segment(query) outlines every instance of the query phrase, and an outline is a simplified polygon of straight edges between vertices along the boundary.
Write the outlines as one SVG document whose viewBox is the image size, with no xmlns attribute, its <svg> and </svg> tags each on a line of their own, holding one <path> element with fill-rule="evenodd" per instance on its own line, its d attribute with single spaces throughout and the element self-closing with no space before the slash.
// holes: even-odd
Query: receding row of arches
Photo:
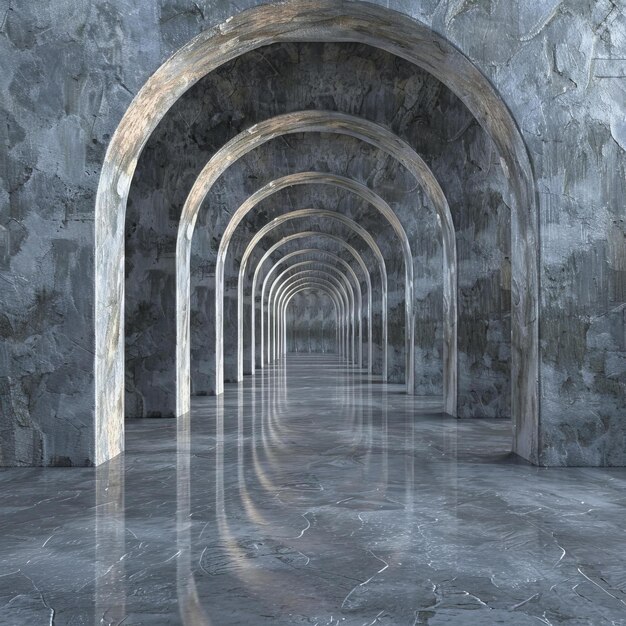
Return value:
<svg viewBox="0 0 626 626">
<path fill-rule="evenodd" d="M 232 379 L 238 380 L 282 356 L 287 348 L 287 310 L 296 297 L 312 290 L 327 297 L 333 308 L 336 350 L 346 359 L 387 381 L 398 375 L 410 395 L 424 384 L 424 351 L 416 350 L 417 338 L 427 335 L 420 310 L 421 265 L 426 257 L 438 264 L 439 321 L 430 344 L 439 343 L 441 409 L 456 417 L 471 401 L 471 390 L 459 393 L 460 347 L 482 339 L 459 331 L 460 292 L 458 281 L 472 257 L 458 254 L 459 241 L 469 250 L 480 237 L 476 220 L 461 234 L 463 201 L 449 202 L 450 191 L 471 179 L 472 158 L 466 159 L 450 177 L 401 132 L 400 111 L 407 115 L 407 84 L 395 87 L 404 102 L 389 119 L 375 120 L 342 103 L 340 95 L 351 91 L 339 78 L 335 84 L 310 85 L 300 90 L 326 93 L 316 107 L 292 109 L 307 98 L 273 93 L 257 107 L 255 123 L 227 124 L 230 137 L 219 146 L 205 146 L 195 152 L 195 167 L 176 166 L 177 178 L 169 183 L 184 197 L 177 210 L 163 200 L 161 210 L 174 214 L 168 227 L 175 230 L 175 245 L 168 251 L 171 275 L 158 297 L 173 303 L 168 318 L 172 332 L 151 340 L 176 357 L 167 392 L 177 416 L 189 414 L 194 373 L 192 335 L 196 310 L 210 315 L 214 334 L 213 350 L 202 358 L 215 364 L 206 370 L 217 394 L 223 393 L 227 356 L 235 362 Z M 378 54 L 403 64 L 402 73 L 421 72 L 443 87 L 456 104 L 459 137 L 475 124 L 479 138 L 492 151 L 485 177 L 494 161 L 500 169 L 499 184 L 506 184 L 505 254 L 509 262 L 510 330 L 507 380 L 510 387 L 510 409 L 515 425 L 512 449 L 529 460 L 536 460 L 538 407 L 536 208 L 531 167 L 522 139 L 504 103 L 477 68 L 443 38 L 403 15 L 368 3 L 299 1 L 258 6 L 193 39 L 152 76 L 130 106 L 111 141 L 101 175 L 96 208 L 96 464 L 109 459 L 123 449 L 125 360 L 124 307 L 128 276 L 139 263 L 130 253 L 126 206 L 142 152 L 159 135 L 174 144 L 170 131 L 177 126 L 176 107 L 199 82 L 227 67 L 231 80 L 239 61 L 260 54 L 273 72 L 272 51 L 306 44 L 324 52 L 327 46 L 357 45 L 364 56 Z M 361 149 L 373 151 L 406 185 L 401 204 L 395 199 L 392 176 L 377 182 L 378 166 L 361 178 L 330 170 L 341 158 L 334 156 L 318 169 L 321 159 L 298 154 L 293 160 L 308 166 L 285 172 L 266 164 L 263 185 L 251 176 L 241 182 L 250 160 L 259 160 L 290 138 L 305 145 L 311 135 L 346 151 L 348 163 Z M 212 246 L 212 265 L 203 278 L 212 286 L 204 291 L 193 288 L 203 261 L 202 249 L 193 243 L 199 232 Z M 480 288 L 480 264 L 474 263 L 467 293 Z M 237 194 L 225 194 L 227 176 L 240 177 Z M 131 211 L 159 211 L 152 194 L 150 207 L 137 201 Z M 310 202 L 297 207 L 292 199 L 302 191 Z M 153 164 L 163 157 L 157 145 L 152 150 Z M 334 71 L 322 58 L 318 73 Z M 190 131 L 181 133 L 187 142 L 199 139 Z M 486 205 L 479 214 L 486 220 L 493 219 Z M 125 229 L 130 270 L 125 270 Z M 207 102 L 196 97 L 200 117 Z M 384 119 L 386 103 L 374 102 Z M 293 68 L 302 67 L 302 60 L 293 55 Z M 224 334 L 227 323 L 235 330 L 233 337 Z M 146 245 L 148 258 L 159 247 Z M 372 76 L 374 92 L 381 76 Z M 487 324 L 481 336 L 495 331 Z M 139 351 L 137 358 L 144 363 L 149 360 Z M 342 201 L 354 208 L 342 211 Z"/>
</svg>

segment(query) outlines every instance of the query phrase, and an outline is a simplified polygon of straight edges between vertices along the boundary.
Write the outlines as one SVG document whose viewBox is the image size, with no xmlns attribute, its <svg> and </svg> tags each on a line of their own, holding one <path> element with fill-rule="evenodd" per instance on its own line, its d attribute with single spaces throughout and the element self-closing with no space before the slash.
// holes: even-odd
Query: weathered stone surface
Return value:
<svg viewBox="0 0 626 626">
<path fill-rule="evenodd" d="M 0 222 L 2 226 L 0 285 L 2 344 L 0 351 L 0 465 L 90 465 L 94 463 L 93 310 L 93 226 L 95 193 L 106 144 L 133 95 L 162 58 L 157 41 L 141 36 L 142 29 L 156 28 L 158 20 L 154 7 L 138 7 L 128 16 L 124 2 L 101 5 L 74 1 L 19 3 L 0 1 L 0 146 Z M 142 64 L 133 63 L 140 55 Z"/>
</svg>

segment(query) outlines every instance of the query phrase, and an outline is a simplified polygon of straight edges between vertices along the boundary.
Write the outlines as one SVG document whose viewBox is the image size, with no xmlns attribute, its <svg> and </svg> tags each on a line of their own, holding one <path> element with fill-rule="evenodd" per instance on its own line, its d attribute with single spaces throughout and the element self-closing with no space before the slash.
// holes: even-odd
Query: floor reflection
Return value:
<svg viewBox="0 0 626 626">
<path fill-rule="evenodd" d="M 177 535 L 176 578 L 176 591 L 181 623 L 187 626 L 207 626 L 211 624 L 208 616 L 199 598 L 192 565 L 193 556 L 192 551 L 192 531 L 193 521 L 191 511 L 191 440 L 190 415 L 188 414 L 177 420 L 177 465 L 176 470 L 177 476 L 176 485 L 177 501 L 176 524 Z M 218 400 L 221 405 L 222 398 Z M 219 438 L 219 433 L 215 436 Z"/>
<path fill-rule="evenodd" d="M 126 571 L 125 567 L 126 545 L 125 506 L 125 456 L 120 456 L 98 469 L 96 476 L 96 494 L 95 517 L 96 534 L 95 551 L 95 579 L 96 583 L 95 604 L 96 616 L 100 616 L 100 623 L 111 624 L 120 624 L 126 615 Z"/>
<path fill-rule="evenodd" d="M 543 470 L 521 463 L 509 454 L 510 423 L 500 420 L 453 420 L 440 416 L 440 400 L 405 396 L 401 386 L 389 386 L 328 356 L 299 356 L 247 378 L 218 398 L 195 398 L 192 414 L 178 420 L 132 420 L 128 422 L 127 454 L 95 470 L 7 470 L 1 473 L 0 624 L 350 624 L 621 624 L 626 613 L 626 541 L 623 534 L 626 470 Z"/>
</svg>

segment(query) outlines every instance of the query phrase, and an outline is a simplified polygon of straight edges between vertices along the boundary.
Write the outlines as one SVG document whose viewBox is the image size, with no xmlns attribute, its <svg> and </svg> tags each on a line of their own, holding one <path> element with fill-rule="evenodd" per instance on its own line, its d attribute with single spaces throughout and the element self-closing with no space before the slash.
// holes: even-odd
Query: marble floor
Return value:
<svg viewBox="0 0 626 626">
<path fill-rule="evenodd" d="M 97 469 L 8 469 L 0 470 L 0 624 L 23 626 L 73 624 L 356 625 L 626 624 L 626 469 L 542 469 L 529 466 L 508 454 L 511 423 L 504 420 L 454 420 L 440 416 L 438 400 L 403 396 L 400 386 L 388 386 L 346 367 L 332 356 L 294 356 L 239 385 L 228 385 L 222 398 L 196 398 L 190 419 L 128 421 L 125 455 Z"/>
</svg>

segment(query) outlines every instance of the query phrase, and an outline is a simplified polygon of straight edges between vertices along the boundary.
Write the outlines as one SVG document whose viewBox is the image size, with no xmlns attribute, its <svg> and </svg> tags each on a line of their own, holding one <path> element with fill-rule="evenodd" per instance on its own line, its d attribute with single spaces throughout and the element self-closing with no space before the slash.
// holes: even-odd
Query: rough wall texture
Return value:
<svg viewBox="0 0 626 626">
<path fill-rule="evenodd" d="M 158 24 L 158 12 L 152 5 L 133 9 L 126 19 L 126 3 L 95 6 L 92 2 L 21 3 L 0 1 L 0 104 L 0 235 L 2 250 L 0 327 L 2 338 L 0 350 L 0 465 L 89 465 L 94 461 L 93 398 L 93 245 L 94 197 L 106 143 L 134 94 L 164 56 L 158 42 L 145 35 L 144 26 Z"/>
<path fill-rule="evenodd" d="M 98 3 L 81 0 L 15 2 L 0 0 L 0 136 L 0 299 L 0 463 L 6 465 L 90 464 L 93 460 L 93 245 L 94 195 L 105 146 L 134 94 L 165 58 L 199 32 L 258 2 L 254 0 L 183 0 L 139 3 L 120 0 Z M 625 355 L 626 245 L 625 240 L 626 120 L 626 16 L 623 2 L 612 0 L 513 0 L 509 1 L 379 0 L 381 4 L 416 17 L 451 40 L 491 79 L 514 115 L 527 144 L 535 170 L 539 200 L 541 284 L 540 333 L 541 344 L 540 461 L 555 465 L 623 465 L 626 461 L 626 370 Z M 498 225 L 506 228 L 507 187 L 493 168 L 499 162 L 479 136 L 474 143 L 460 134 L 457 146 L 429 159 L 455 211 L 455 225 L 459 228 L 460 350 L 461 395 L 490 414 L 498 414 L 504 389 L 506 354 L 508 280 L 505 233 L 478 220 L 483 202 Z M 152 301 L 153 310 L 142 315 L 142 295 L 130 293 L 131 334 L 142 340 L 127 354 L 132 375 L 153 380 L 148 403 L 131 386 L 129 408 L 135 413 L 164 412 L 169 392 L 159 360 L 148 360 L 160 336 L 151 331 L 159 317 L 171 313 L 171 302 Z M 425 322 L 418 327 L 424 391 L 437 386 L 438 293 L 427 272 L 416 281 Z M 166 241 L 158 264 L 150 271 L 152 240 L 135 241 L 130 234 L 129 273 L 140 272 L 146 288 L 158 294 L 169 288 Z M 382 120 L 421 149 L 432 117 L 422 126 L 412 116 L 413 130 L 402 128 L 401 116 Z M 223 140 L 219 128 L 240 127 L 231 107 L 217 107 L 225 121 L 213 117 L 208 154 Z M 193 296 L 204 316 L 211 291 L 210 270 L 206 284 Z M 180 206 L 168 201 L 155 241 L 168 231 L 167 212 Z M 146 182 L 144 189 L 156 211 L 163 198 Z M 182 163 L 180 188 L 189 187 L 192 174 Z M 433 260 L 437 252 L 433 243 L 418 254 Z M 477 203 L 470 213 L 457 213 L 469 201 Z M 483 323 L 477 323 L 471 311 L 484 312 Z M 472 353 L 462 342 L 471 335 Z M 389 113 L 383 100 L 375 110 Z M 134 207 L 143 214 L 144 208 L 136 197 Z M 470 122 L 465 133 L 479 133 Z M 477 275 L 463 274 L 467 265 Z M 190 120 L 180 119 L 183 132 Z M 332 97 L 324 93 L 325 107 Z"/>
</svg>

